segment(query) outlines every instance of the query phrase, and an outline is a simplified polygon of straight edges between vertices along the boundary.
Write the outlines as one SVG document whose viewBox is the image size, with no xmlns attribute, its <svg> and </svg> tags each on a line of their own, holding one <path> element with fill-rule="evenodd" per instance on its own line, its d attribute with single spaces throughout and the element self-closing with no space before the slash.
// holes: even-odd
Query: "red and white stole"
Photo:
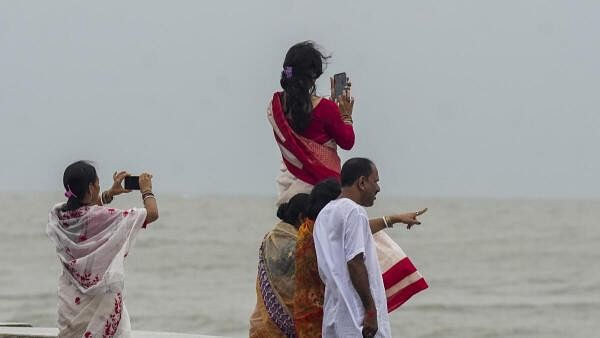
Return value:
<svg viewBox="0 0 600 338">
<path fill-rule="evenodd" d="M 392 240 L 390 236 L 383 231 L 379 231 L 373 235 L 375 243 L 387 298 L 388 312 L 392 312 L 399 307 L 417 293 L 428 288 L 428 284 L 413 264 L 410 259 L 404 252 L 397 243 Z"/>
</svg>

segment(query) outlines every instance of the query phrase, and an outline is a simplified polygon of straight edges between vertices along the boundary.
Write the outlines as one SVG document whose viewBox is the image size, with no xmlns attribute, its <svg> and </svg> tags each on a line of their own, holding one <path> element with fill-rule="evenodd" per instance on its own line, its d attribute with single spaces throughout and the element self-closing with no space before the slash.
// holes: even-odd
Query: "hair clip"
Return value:
<svg viewBox="0 0 600 338">
<path fill-rule="evenodd" d="M 283 72 L 286 78 L 290 79 L 291 78 L 293 73 L 292 69 L 294 69 L 290 66 L 285 66 Z"/>
<path fill-rule="evenodd" d="M 78 196 L 72 192 L 70 187 L 71 186 L 67 185 L 67 191 L 64 193 L 65 197 L 69 198 L 73 197 L 78 198 Z"/>
</svg>

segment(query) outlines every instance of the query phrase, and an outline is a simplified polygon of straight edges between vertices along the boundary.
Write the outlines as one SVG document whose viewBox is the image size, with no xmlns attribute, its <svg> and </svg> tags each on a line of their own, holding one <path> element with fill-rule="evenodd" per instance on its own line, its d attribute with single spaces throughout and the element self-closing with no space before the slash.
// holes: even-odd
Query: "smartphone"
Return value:
<svg viewBox="0 0 600 338">
<path fill-rule="evenodd" d="M 124 189 L 129 190 L 140 190 L 139 180 L 139 176 L 126 176 L 124 180 Z"/>
<path fill-rule="evenodd" d="M 347 76 L 345 72 L 341 73 L 339 73 L 334 75 L 334 97 L 336 98 L 342 95 L 344 89 L 347 85 Z"/>
</svg>

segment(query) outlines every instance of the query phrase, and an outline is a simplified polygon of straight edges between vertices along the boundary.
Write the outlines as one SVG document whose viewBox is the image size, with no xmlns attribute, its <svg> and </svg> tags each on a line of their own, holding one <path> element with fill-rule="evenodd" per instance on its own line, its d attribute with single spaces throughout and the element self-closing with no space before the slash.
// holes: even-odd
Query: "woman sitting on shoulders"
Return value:
<svg viewBox="0 0 600 338">
<path fill-rule="evenodd" d="M 314 185 L 327 178 L 339 178 L 341 168 L 340 159 L 337 152 L 337 146 L 349 151 L 353 146 L 355 141 L 352 118 L 354 100 L 351 96 L 349 84 L 341 96 L 335 97 L 334 101 L 316 96 L 316 82 L 323 72 L 323 65 L 328 57 L 324 56 L 310 40 L 291 46 L 285 57 L 280 83 L 284 91 L 274 93 L 268 108 L 268 119 L 272 126 L 276 142 L 280 149 L 283 161 L 277 181 L 279 193 L 277 205 L 286 202 L 297 193 L 309 193 Z M 335 85 L 331 78 L 332 90 Z"/>
</svg>

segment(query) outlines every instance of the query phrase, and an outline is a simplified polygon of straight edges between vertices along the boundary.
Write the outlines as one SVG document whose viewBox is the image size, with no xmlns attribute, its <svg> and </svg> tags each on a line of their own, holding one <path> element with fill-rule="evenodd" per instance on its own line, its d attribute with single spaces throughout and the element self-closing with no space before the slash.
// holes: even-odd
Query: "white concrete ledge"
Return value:
<svg viewBox="0 0 600 338">
<path fill-rule="evenodd" d="M 58 334 L 58 328 L 43 328 L 21 327 L 0 327 L 0 338 L 56 338 Z M 132 334 L 133 338 L 164 338 L 168 337 L 179 338 L 225 338 L 223 337 L 177 333 L 142 331 L 133 331 Z"/>
</svg>

